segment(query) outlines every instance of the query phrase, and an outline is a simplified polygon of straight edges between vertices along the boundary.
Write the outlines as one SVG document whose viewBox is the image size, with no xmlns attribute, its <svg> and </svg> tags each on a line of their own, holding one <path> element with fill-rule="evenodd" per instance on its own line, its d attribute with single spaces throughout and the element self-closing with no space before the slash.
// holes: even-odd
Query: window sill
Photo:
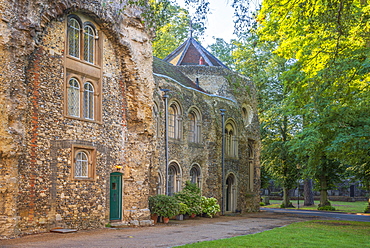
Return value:
<svg viewBox="0 0 370 248">
<path fill-rule="evenodd" d="M 98 69 L 100 69 L 102 68 L 98 65 L 91 63 L 79 58 L 69 55 L 65 56 L 68 57 L 66 58 L 83 64 L 89 66 L 94 67 Z"/>
<path fill-rule="evenodd" d="M 80 181 L 89 182 L 96 181 L 96 179 L 94 178 L 85 178 L 75 177 L 74 176 L 73 181 Z"/>
<path fill-rule="evenodd" d="M 82 121 L 87 122 L 99 124 L 101 125 L 103 123 L 100 121 L 89 119 L 88 119 L 77 117 L 65 115 L 64 117 L 70 119 Z"/>
</svg>

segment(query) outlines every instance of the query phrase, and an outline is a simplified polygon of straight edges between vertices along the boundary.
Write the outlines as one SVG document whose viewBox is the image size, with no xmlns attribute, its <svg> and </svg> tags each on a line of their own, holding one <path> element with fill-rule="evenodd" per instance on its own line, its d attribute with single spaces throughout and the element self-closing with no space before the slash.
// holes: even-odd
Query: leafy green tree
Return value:
<svg viewBox="0 0 370 248">
<path fill-rule="evenodd" d="M 189 14 L 187 10 L 180 7 L 176 5 L 169 5 L 166 10 L 169 15 L 166 21 L 162 22 L 162 25 L 156 25 L 156 36 L 153 42 L 153 55 L 157 57 L 162 59 L 164 58 L 173 51 L 190 36 L 191 31 L 193 38 L 199 38 L 204 34 L 205 26 L 205 22 L 192 22 Z"/>
<path fill-rule="evenodd" d="M 236 48 L 236 45 L 234 44 L 235 40 L 231 40 L 229 44 L 222 38 L 214 38 L 216 42 L 208 46 L 208 48 L 213 55 L 219 59 L 227 66 L 231 69 L 235 69 L 235 60 L 233 56 L 233 52 Z"/>
<path fill-rule="evenodd" d="M 304 123 L 302 131 L 295 141 L 293 148 L 303 162 L 306 157 L 306 168 L 320 181 L 322 197 L 320 205 L 328 204 L 325 192 L 331 181 L 341 174 L 344 167 L 340 164 L 349 163 L 354 168 L 364 168 L 365 170 L 357 170 L 366 174 L 366 169 L 369 162 L 369 136 L 355 127 L 362 125 L 366 130 L 370 123 L 368 110 L 369 88 L 369 60 L 370 36 L 369 29 L 370 8 L 366 0 L 308 1 L 265 0 L 257 20 L 260 24 L 258 32 L 262 40 L 277 42 L 273 52 L 285 58 L 295 60 L 294 66 L 284 75 L 288 81 L 290 111 L 302 116 Z M 353 156 L 353 144 L 361 144 Z"/>
<path fill-rule="evenodd" d="M 299 116 L 295 116 L 288 112 L 286 100 L 289 95 L 289 92 L 284 82 L 283 74 L 289 69 L 291 62 L 270 52 L 275 43 L 260 43 L 257 35 L 251 34 L 244 39 L 237 42 L 233 40 L 233 44 L 236 48 L 233 50 L 232 55 L 235 65 L 236 70 L 252 79 L 259 90 L 258 94 L 259 102 L 259 116 L 261 124 L 262 147 L 261 156 L 262 165 L 263 169 L 283 186 L 283 201 L 282 206 L 287 207 L 291 206 L 288 193 L 295 186 L 298 175 L 297 166 L 297 162 L 295 154 L 290 151 L 290 142 L 299 128 L 300 122 Z"/>
</svg>

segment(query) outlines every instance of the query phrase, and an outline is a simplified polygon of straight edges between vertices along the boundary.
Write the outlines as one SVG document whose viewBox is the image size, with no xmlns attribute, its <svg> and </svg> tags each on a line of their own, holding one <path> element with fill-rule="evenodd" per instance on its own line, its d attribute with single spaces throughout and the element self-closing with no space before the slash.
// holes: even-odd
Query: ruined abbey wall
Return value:
<svg viewBox="0 0 370 248">
<path fill-rule="evenodd" d="M 25 234 L 46 231 L 55 226 L 74 228 L 87 228 L 100 227 L 109 222 L 109 174 L 117 170 L 116 165 L 122 165 L 124 191 L 122 220 L 138 224 L 149 219 L 149 212 L 147 208 L 148 186 L 148 170 L 152 154 L 152 105 L 153 77 L 150 69 L 152 62 L 150 38 L 147 34 L 139 16 L 140 12 L 134 9 L 128 9 L 121 15 L 115 4 L 105 5 L 98 1 L 1 1 L 0 38 L 0 55 L 2 70 L 0 77 L 0 235 L 5 238 Z M 92 122 L 66 116 L 66 79 L 73 69 L 68 69 L 66 63 L 66 24 L 67 16 L 72 13 L 81 16 L 94 23 L 99 30 L 99 37 L 101 46 L 101 57 L 99 85 L 100 117 Z M 73 151 L 77 147 L 90 149 L 94 155 L 95 168 L 92 180 L 75 180 L 72 175 Z M 84 72 L 87 77 L 91 76 L 89 72 Z"/>
</svg>

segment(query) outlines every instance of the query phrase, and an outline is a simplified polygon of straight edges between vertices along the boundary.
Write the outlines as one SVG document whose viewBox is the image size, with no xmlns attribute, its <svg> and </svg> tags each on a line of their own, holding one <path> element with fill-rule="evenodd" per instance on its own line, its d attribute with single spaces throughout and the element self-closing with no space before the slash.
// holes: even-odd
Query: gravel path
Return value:
<svg viewBox="0 0 370 248">
<path fill-rule="evenodd" d="M 279 213 L 274 213 L 262 211 L 258 213 L 252 213 L 236 216 L 223 216 L 212 218 L 214 219 L 197 217 L 193 219 L 181 221 L 171 220 L 169 224 L 164 224 L 160 223 L 154 226 L 150 227 L 127 228 L 117 229 L 108 228 L 93 230 L 82 230 L 75 233 L 62 234 L 56 233 L 47 233 L 25 236 L 17 239 L 7 240 L 0 240 L 0 248 L 15 247 L 34 247 L 41 248 L 45 247 L 62 248 L 87 247 L 91 248 L 116 247 L 144 248 L 157 247 L 169 247 L 202 241 L 219 239 L 256 233 L 287 225 L 291 223 L 315 219 L 317 217 L 304 216 Z"/>
</svg>

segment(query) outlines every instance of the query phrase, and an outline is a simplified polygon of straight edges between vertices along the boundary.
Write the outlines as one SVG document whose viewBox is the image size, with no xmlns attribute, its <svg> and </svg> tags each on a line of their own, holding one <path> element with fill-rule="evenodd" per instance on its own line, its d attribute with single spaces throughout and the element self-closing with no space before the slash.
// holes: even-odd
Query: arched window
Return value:
<svg viewBox="0 0 370 248">
<path fill-rule="evenodd" d="M 90 63 L 94 63 L 94 48 L 95 34 L 94 30 L 90 25 L 86 25 L 84 29 L 84 60 Z"/>
<path fill-rule="evenodd" d="M 242 115 L 245 125 L 247 126 L 251 124 L 253 117 L 253 111 L 251 107 L 252 106 L 246 105 L 245 104 L 242 108 Z"/>
<path fill-rule="evenodd" d="M 236 132 L 234 125 L 232 122 L 230 122 L 225 125 L 225 155 L 228 157 L 233 158 L 237 158 L 238 156 L 238 143 L 237 139 Z"/>
<path fill-rule="evenodd" d="M 158 195 L 163 194 L 163 182 L 161 173 L 158 173 L 157 180 L 157 193 Z"/>
<path fill-rule="evenodd" d="M 76 14 L 68 15 L 67 24 L 67 30 L 65 50 L 67 51 L 67 56 L 65 56 L 65 73 L 66 77 L 65 92 L 66 99 L 64 109 L 66 116 L 80 119 L 86 121 L 101 121 L 102 105 L 101 103 L 102 85 L 101 79 L 102 71 L 101 63 L 103 43 L 98 38 L 98 27 L 93 23 L 91 18 Z"/>
<path fill-rule="evenodd" d="M 170 105 L 168 112 L 168 135 L 170 138 L 177 139 L 181 139 L 181 111 L 179 105 L 176 103 L 174 103 Z"/>
<path fill-rule="evenodd" d="M 179 191 L 180 191 L 181 179 L 180 171 L 179 167 L 176 163 L 172 162 L 173 163 L 170 163 L 168 170 L 168 186 L 167 184 L 168 190 L 168 195 L 172 196 L 175 193 Z"/>
<path fill-rule="evenodd" d="M 77 178 L 81 177 L 82 178 L 88 178 L 89 172 L 88 166 L 89 164 L 88 155 L 85 153 L 87 152 L 80 151 L 82 152 L 78 152 L 75 159 L 75 177 Z"/>
<path fill-rule="evenodd" d="M 195 184 L 201 189 L 201 172 L 199 166 L 195 164 L 196 165 L 193 165 L 190 171 L 190 181 Z"/>
<path fill-rule="evenodd" d="M 188 124 L 188 138 L 189 142 L 200 143 L 201 141 L 201 129 L 200 112 L 195 109 L 191 109 L 188 115 L 189 126 Z"/>
<path fill-rule="evenodd" d="M 76 78 L 72 78 L 69 80 L 68 89 L 68 113 L 70 116 L 79 117 L 80 115 L 80 85 L 77 79 Z"/>
<path fill-rule="evenodd" d="M 72 171 L 73 179 L 80 180 L 93 180 L 95 176 L 95 158 L 96 150 L 94 147 L 78 146 L 73 145 L 72 148 L 72 159 L 73 162 L 72 167 Z"/>
<path fill-rule="evenodd" d="M 236 182 L 235 177 L 233 174 L 229 174 L 227 177 L 226 182 L 226 202 L 225 200 L 226 210 L 228 212 L 235 212 L 236 208 L 236 203 L 237 199 L 236 192 Z"/>
<path fill-rule="evenodd" d="M 84 118 L 89 119 L 94 119 L 94 89 L 93 85 L 89 82 L 86 82 L 84 85 L 83 100 L 83 104 Z"/>
<path fill-rule="evenodd" d="M 68 23 L 68 54 L 74 57 L 79 58 L 80 56 L 80 25 L 79 21 L 75 18 L 69 18 Z"/>
</svg>

